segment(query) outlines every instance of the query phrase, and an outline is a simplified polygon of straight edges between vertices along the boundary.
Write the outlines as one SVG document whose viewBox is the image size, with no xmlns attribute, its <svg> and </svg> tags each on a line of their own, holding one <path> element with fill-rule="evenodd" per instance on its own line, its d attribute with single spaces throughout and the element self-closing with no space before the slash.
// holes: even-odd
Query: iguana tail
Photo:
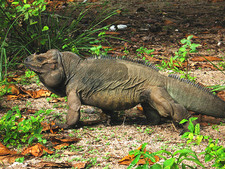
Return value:
<svg viewBox="0 0 225 169">
<path fill-rule="evenodd" d="M 176 76 L 170 76 L 172 77 L 168 77 L 167 81 L 166 86 L 168 92 L 175 101 L 182 105 L 187 109 L 198 113 L 216 117 L 225 118 L 225 101 L 216 96 L 211 93 L 205 88 L 197 84 L 195 84 L 187 80 L 181 79 Z"/>
</svg>

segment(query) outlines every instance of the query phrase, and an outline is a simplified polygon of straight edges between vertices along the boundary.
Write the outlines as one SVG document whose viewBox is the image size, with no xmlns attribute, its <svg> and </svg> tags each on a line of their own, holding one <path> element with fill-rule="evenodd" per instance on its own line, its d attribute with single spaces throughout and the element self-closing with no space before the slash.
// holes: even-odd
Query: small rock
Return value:
<svg viewBox="0 0 225 169">
<path fill-rule="evenodd" d="M 127 25 L 121 24 L 117 25 L 114 25 L 110 26 L 109 31 L 123 30 L 127 28 Z"/>
<path fill-rule="evenodd" d="M 117 27 L 119 30 L 123 30 L 127 28 L 127 25 L 122 24 L 118 24 L 120 25 L 117 25 Z"/>
<path fill-rule="evenodd" d="M 116 27 L 117 26 L 114 25 L 110 26 L 109 31 L 116 31 Z"/>
</svg>

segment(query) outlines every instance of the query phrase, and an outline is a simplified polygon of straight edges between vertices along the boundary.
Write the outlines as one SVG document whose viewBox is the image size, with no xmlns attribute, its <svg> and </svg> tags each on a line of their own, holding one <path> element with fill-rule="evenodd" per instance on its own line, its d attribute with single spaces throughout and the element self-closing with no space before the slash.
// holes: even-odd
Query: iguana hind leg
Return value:
<svg viewBox="0 0 225 169">
<path fill-rule="evenodd" d="M 148 98 L 148 103 L 153 109 L 157 110 L 160 116 L 167 117 L 172 117 L 173 121 L 179 123 L 182 119 L 186 118 L 187 120 L 190 116 L 190 115 L 186 109 L 185 108 L 185 107 L 176 102 L 168 93 L 165 88 L 161 87 L 151 87 L 149 91 L 144 93 L 147 94 L 148 92 L 149 96 L 148 97 L 146 96 L 144 97 Z M 145 114 L 148 116 L 153 119 L 156 115 L 156 121 L 158 121 L 158 117 L 154 111 L 151 111 L 154 113 L 150 115 L 148 115 L 149 113 Z M 150 121 L 154 121 L 154 118 L 153 120 Z"/>
<path fill-rule="evenodd" d="M 161 119 L 159 114 L 157 110 L 156 110 L 152 107 L 151 107 L 149 103 L 141 103 L 142 108 L 143 106 L 143 111 L 147 119 L 147 120 L 149 123 L 154 125 L 159 124 Z"/>
</svg>

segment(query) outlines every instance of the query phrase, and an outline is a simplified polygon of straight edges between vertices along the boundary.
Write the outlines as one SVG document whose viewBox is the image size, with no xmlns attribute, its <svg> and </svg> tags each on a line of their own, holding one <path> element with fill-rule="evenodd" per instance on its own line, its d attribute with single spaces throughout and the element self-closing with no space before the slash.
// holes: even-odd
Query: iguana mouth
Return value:
<svg viewBox="0 0 225 169">
<path fill-rule="evenodd" d="M 42 70 L 41 67 L 30 65 L 32 64 L 25 63 L 25 66 L 30 69 L 36 73 L 41 74 L 39 73 L 44 73 L 46 72 Z"/>
</svg>

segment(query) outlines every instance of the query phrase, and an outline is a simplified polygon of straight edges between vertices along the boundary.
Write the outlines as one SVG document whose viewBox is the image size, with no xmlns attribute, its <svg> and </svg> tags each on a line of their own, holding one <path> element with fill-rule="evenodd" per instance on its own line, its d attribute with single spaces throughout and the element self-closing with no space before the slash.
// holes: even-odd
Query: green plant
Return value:
<svg viewBox="0 0 225 169">
<path fill-rule="evenodd" d="M 219 65 L 220 68 L 221 66 L 224 71 L 225 67 L 225 62 L 223 61 L 224 62 L 219 62 L 218 66 Z"/>
<path fill-rule="evenodd" d="M 0 97 L 6 94 L 6 93 L 10 93 L 11 92 L 11 88 L 9 87 L 10 83 L 8 82 L 7 81 L 6 79 L 2 81 L 0 81 Z"/>
<path fill-rule="evenodd" d="M 18 158 L 14 161 L 21 163 L 25 162 L 24 161 L 24 157 L 20 157 L 22 158 Z"/>
<path fill-rule="evenodd" d="M 154 52 L 154 49 L 149 49 L 142 47 L 141 47 L 136 50 L 137 54 L 137 56 L 142 57 L 142 61 L 143 59 L 146 63 L 147 62 L 149 61 L 145 59 L 147 58 L 143 55 L 145 54 L 149 55 L 150 53 Z"/>
<path fill-rule="evenodd" d="M 13 145 L 21 143 L 26 143 L 31 144 L 35 138 L 39 141 L 38 142 L 46 143 L 46 139 L 42 139 L 42 133 L 41 135 L 42 128 L 41 123 L 45 118 L 45 116 L 40 116 L 40 114 L 48 114 L 53 110 L 49 110 L 43 111 L 45 110 L 40 110 L 32 116 L 26 119 L 22 115 L 19 108 L 18 107 L 14 107 L 6 113 L 0 120 L 0 136 L 1 134 L 0 140 L 1 140 L 9 145 Z"/>
<path fill-rule="evenodd" d="M 200 125 L 198 122 L 195 126 L 193 123 L 193 121 L 197 120 L 199 118 L 193 117 L 189 118 L 189 120 L 185 119 L 184 119 L 179 123 L 181 124 L 189 122 L 188 130 L 190 131 L 184 133 L 182 136 L 182 138 L 186 138 L 187 140 L 188 145 L 189 143 L 193 142 L 199 145 L 202 141 L 204 139 L 208 139 L 208 136 L 206 136 L 200 135 Z"/>
<path fill-rule="evenodd" d="M 165 149 L 149 154 L 148 152 L 144 151 L 144 147 L 145 147 L 147 143 L 144 143 L 142 149 L 140 150 L 134 150 L 129 153 L 135 155 L 135 158 L 128 167 L 129 169 L 134 167 L 140 159 L 142 157 L 144 157 L 146 164 L 142 166 L 138 166 L 137 169 L 147 169 L 149 165 L 148 164 L 147 159 L 151 159 L 154 163 L 155 161 L 154 156 L 156 155 L 164 159 L 165 160 L 162 165 L 158 163 L 156 163 L 149 168 L 154 169 L 177 169 L 181 167 L 184 169 L 187 167 L 194 169 L 196 167 L 188 165 L 186 162 L 191 161 L 204 168 L 206 168 L 204 166 L 199 160 L 196 153 L 192 150 L 188 148 L 183 148 L 185 149 L 178 150 L 173 153 L 172 153 L 164 148 Z M 188 143 L 195 142 L 198 146 L 202 141 L 203 139 L 207 141 L 208 139 L 208 146 L 204 149 L 206 150 L 202 152 L 198 155 L 205 155 L 204 158 L 205 158 L 205 162 L 209 162 L 214 160 L 212 167 L 220 168 L 225 169 L 225 149 L 223 146 L 219 146 L 218 144 L 218 140 L 217 138 L 214 142 L 213 139 L 208 136 L 206 136 L 200 135 L 200 128 L 199 124 L 194 125 L 193 121 L 197 119 L 193 117 L 188 120 L 185 119 L 180 122 L 182 124 L 188 122 L 189 122 L 188 130 L 188 132 L 183 133 L 182 138 L 186 138 Z M 166 154 L 166 156 L 165 156 L 161 154 Z M 140 128 L 137 129 L 140 130 Z M 167 157 L 170 156 L 172 157 Z M 183 162 L 186 161 L 185 163 Z"/>
<path fill-rule="evenodd" d="M 25 71 L 25 77 L 27 78 L 31 78 L 37 74 L 35 72 L 28 69 L 28 70 Z"/>
<path fill-rule="evenodd" d="M 220 91 L 225 90 L 225 86 L 215 85 L 207 87 L 213 90 L 210 91 L 214 92 L 216 92 Z"/>
<path fill-rule="evenodd" d="M 149 54 L 155 51 L 153 50 L 155 49 L 149 49 L 142 47 L 138 48 L 136 51 L 138 56 L 142 56 L 144 54 Z"/>
<path fill-rule="evenodd" d="M 163 163 L 163 165 L 161 165 L 157 163 L 150 167 L 150 169 L 178 169 L 181 167 L 184 169 L 187 167 L 188 167 L 193 169 L 197 167 L 194 167 L 184 163 L 184 161 L 191 161 L 204 168 L 204 166 L 199 160 L 195 152 L 189 149 L 180 149 L 182 150 L 178 150 L 173 153 L 170 152 L 165 150 L 161 150 L 152 154 L 157 155 L 165 160 Z M 163 156 L 162 154 L 167 154 L 167 156 Z M 172 157 L 170 158 L 166 157 L 169 156 L 168 155 Z"/>
<path fill-rule="evenodd" d="M 138 166 L 137 169 L 140 168 L 138 169 L 142 168 L 145 169 L 145 168 L 147 169 L 149 165 L 149 160 L 148 162 L 149 158 L 152 162 L 156 162 L 154 155 L 149 153 L 148 151 L 145 151 L 145 146 L 146 148 L 147 143 L 146 143 L 142 144 L 142 145 L 141 149 L 136 149 L 129 152 L 129 155 L 134 155 L 135 157 L 135 158 L 130 164 L 127 169 L 130 169 L 137 165 L 138 161 L 142 158 L 146 159 L 145 160 L 145 164 L 142 166 Z"/>
<path fill-rule="evenodd" d="M 189 132 L 185 132 L 182 136 L 182 138 L 184 138 L 188 139 L 187 142 L 188 143 L 194 142 L 193 141 L 199 145 L 203 139 L 208 141 L 208 146 L 204 149 L 206 150 L 202 152 L 198 155 L 205 155 L 205 162 L 208 162 L 214 160 L 214 165 L 213 163 L 212 167 L 221 168 L 225 169 L 225 149 L 223 146 L 219 146 L 218 143 L 218 139 L 217 139 L 214 141 L 210 136 L 206 136 L 200 135 L 200 128 L 199 124 L 198 124 L 195 125 L 191 122 L 197 119 L 195 118 L 190 118 L 189 121 L 189 127 L 188 125 Z M 187 122 L 187 120 L 185 118 L 181 123 Z M 218 131 L 219 129 L 217 128 L 216 130 Z"/>
<path fill-rule="evenodd" d="M 190 76 L 189 71 L 189 58 L 191 53 L 193 53 L 197 52 L 196 48 L 201 44 L 192 43 L 191 40 L 193 37 L 193 35 L 191 35 L 186 38 L 188 39 L 182 39 L 181 42 L 183 44 L 179 49 L 176 53 L 175 51 L 175 56 L 170 58 L 170 60 L 168 62 L 162 61 L 161 66 L 163 68 L 167 68 L 171 69 L 176 72 L 178 72 L 182 74 L 181 78 L 186 78 L 192 80 L 196 79 L 195 78 Z M 182 63 L 185 63 L 186 61 L 186 70 L 184 71 L 180 70 L 178 67 L 182 67 Z"/>
<path fill-rule="evenodd" d="M 124 56 L 123 54 L 122 58 L 126 58 L 126 56 L 128 56 L 130 52 L 129 51 L 127 48 L 127 46 L 126 45 L 124 51 L 123 49 Z"/>
<path fill-rule="evenodd" d="M 16 82 L 23 84 L 23 85 L 27 85 L 33 83 L 37 83 L 35 84 L 40 85 L 40 80 L 36 74 L 36 73 L 28 69 L 28 70 L 25 71 L 25 75 L 22 75 L 18 81 Z"/>
<path fill-rule="evenodd" d="M 0 62 L 0 80 L 1 82 L 4 78 L 4 74 L 5 76 L 7 72 L 7 57 L 5 47 L 4 49 L 1 45 L 0 51 L 1 49 Z"/>
<path fill-rule="evenodd" d="M 215 167 L 219 169 L 225 169 L 225 147 L 221 146 L 218 146 L 218 140 L 217 138 L 214 142 L 212 139 L 209 139 L 209 141 L 208 145 L 205 150 L 205 151 L 199 154 L 204 154 L 205 156 L 205 162 L 208 162 L 214 160 L 214 165 L 213 163 L 212 167 Z"/>
<path fill-rule="evenodd" d="M 108 51 L 113 50 L 109 48 L 103 48 L 102 45 L 98 45 L 100 46 L 95 46 L 91 47 L 89 51 L 90 51 L 91 54 L 97 56 L 102 56 L 100 57 L 104 56 L 107 56 Z"/>
<path fill-rule="evenodd" d="M 185 169 L 187 167 L 195 169 L 191 166 L 184 163 L 184 161 L 192 161 L 196 163 L 198 165 L 204 167 L 204 166 L 199 160 L 195 152 L 189 149 L 186 149 L 178 150 L 173 153 L 170 152 L 165 150 L 161 150 L 157 152 L 153 153 L 150 154 L 148 151 L 144 151 L 145 146 L 146 148 L 147 143 L 145 143 L 141 146 L 143 147 L 139 150 L 138 149 L 130 151 L 129 154 L 134 155 L 135 157 L 135 158 L 128 167 L 127 169 L 129 169 L 133 168 L 137 164 L 141 157 L 142 157 L 146 160 L 144 161 L 147 163 L 142 166 L 138 166 L 137 169 L 145 169 L 149 168 L 149 164 L 148 160 L 149 158 L 152 162 L 156 162 L 155 157 L 156 155 L 164 159 L 163 165 L 161 165 L 157 163 L 151 166 L 150 168 L 153 169 L 179 169 L 179 165 L 180 166 Z M 162 155 L 163 154 L 167 154 L 167 157 Z M 168 155 L 172 157 L 168 159 Z"/>
<path fill-rule="evenodd" d="M 191 53 L 193 53 L 197 52 L 196 48 L 201 44 L 196 44 L 191 42 L 191 40 L 193 37 L 193 35 L 191 35 L 186 38 L 188 39 L 182 39 L 181 42 L 183 45 L 183 46 L 179 48 L 178 52 L 175 52 L 175 54 L 174 59 L 177 60 L 182 63 L 186 62 L 186 76 L 188 79 L 189 71 L 189 58 Z"/>
</svg>

